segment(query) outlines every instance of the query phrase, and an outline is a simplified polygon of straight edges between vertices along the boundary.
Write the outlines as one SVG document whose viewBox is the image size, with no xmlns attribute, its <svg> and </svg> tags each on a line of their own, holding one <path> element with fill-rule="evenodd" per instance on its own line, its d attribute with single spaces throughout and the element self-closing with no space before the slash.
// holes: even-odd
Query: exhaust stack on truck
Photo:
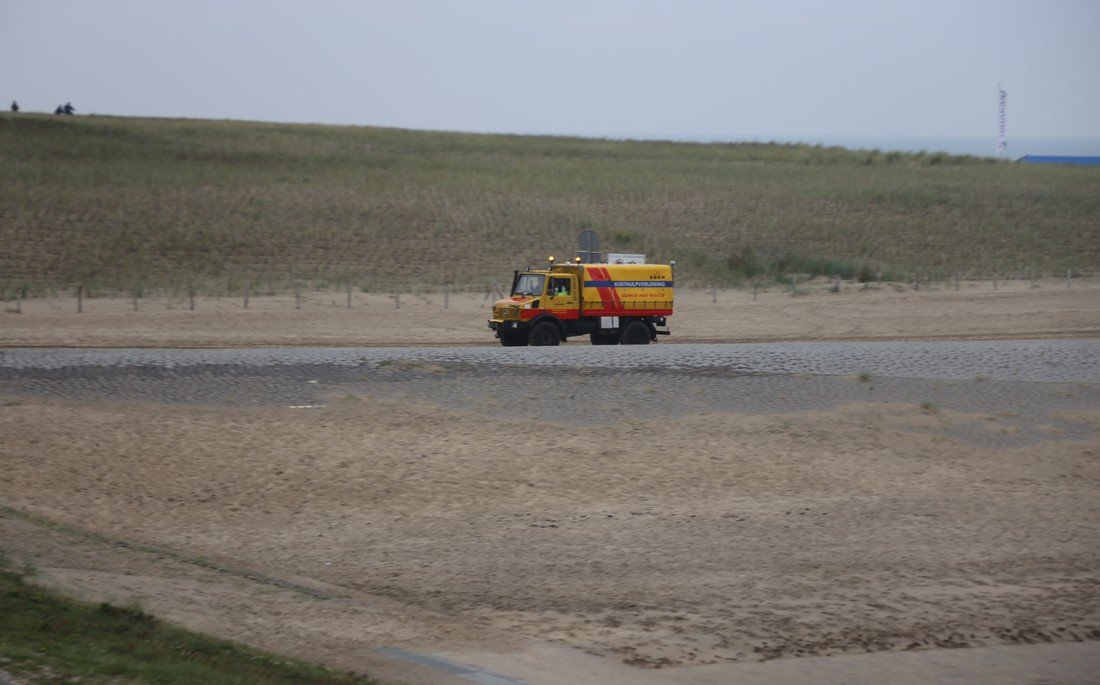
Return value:
<svg viewBox="0 0 1100 685">
<path fill-rule="evenodd" d="M 504 346 L 555 346 L 571 337 L 587 335 L 594 345 L 648 344 L 660 335 L 668 335 L 667 318 L 673 314 L 673 264 L 625 264 L 581 263 L 579 258 L 571 263 L 557 264 L 551 256 L 547 268 L 515 271 L 510 296 L 494 303 L 489 325 Z"/>
</svg>

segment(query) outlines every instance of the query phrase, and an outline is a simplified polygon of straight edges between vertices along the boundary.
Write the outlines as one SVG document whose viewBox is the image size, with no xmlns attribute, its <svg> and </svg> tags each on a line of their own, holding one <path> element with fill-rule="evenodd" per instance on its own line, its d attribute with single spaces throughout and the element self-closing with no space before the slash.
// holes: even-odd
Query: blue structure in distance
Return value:
<svg viewBox="0 0 1100 685">
<path fill-rule="evenodd" d="M 1100 165 L 1100 157 L 1094 156 L 1055 156 L 1033 155 L 1027 155 L 1016 160 L 1021 163 L 1046 164 L 1066 164 L 1071 165 L 1094 166 Z"/>
</svg>

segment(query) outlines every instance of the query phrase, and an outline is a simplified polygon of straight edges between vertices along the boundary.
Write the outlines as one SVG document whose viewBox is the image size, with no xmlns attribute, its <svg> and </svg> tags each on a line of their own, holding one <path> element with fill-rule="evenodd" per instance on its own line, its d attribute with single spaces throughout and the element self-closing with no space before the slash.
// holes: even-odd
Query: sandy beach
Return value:
<svg viewBox="0 0 1100 685">
<path fill-rule="evenodd" d="M 35 299 L 8 303 L 0 318 L 0 346 L 146 347 L 214 347 L 498 344 L 486 326 L 491 299 L 480 293 L 378 295 L 353 293 L 350 309 L 344 292 L 249 297 L 247 310 L 243 298 L 196 298 L 193 311 L 187 298 L 156 296 L 139 299 L 136 312 L 131 298 L 85 299 L 79 306 L 75 297 Z M 1100 335 L 1100 287 L 1078 282 L 1071 290 L 1051 280 L 1034 289 L 1029 281 L 1002 281 L 995 291 L 990 283 L 964 283 L 959 290 L 944 288 L 915 290 L 895 284 L 872 290 L 849 284 L 836 293 L 828 292 L 822 284 L 798 297 L 785 290 L 762 291 L 754 299 L 751 292 L 738 290 L 677 290 L 675 315 L 669 319 L 672 334 L 660 342 L 756 342 L 802 340 L 967 339 L 1000 338 L 1093 337 Z M 589 344 L 584 337 L 574 344 Z"/>
<path fill-rule="evenodd" d="M 688 669 L 816 656 L 1100 639 L 1096 589 L 1100 564 L 1100 412 L 1093 383 L 1001 384 L 990 394 L 1039 393 L 1031 415 L 998 410 L 995 398 L 950 407 L 931 389 L 926 402 L 851 402 L 798 412 L 752 412 L 718 406 L 684 415 L 660 411 L 660 377 L 560 369 L 523 392 L 514 373 L 495 379 L 451 367 L 410 364 L 406 368 L 367 369 L 362 390 L 342 388 L 314 407 L 211 405 L 12 395 L 0 398 L 0 545 L 17 564 L 33 564 L 40 581 L 88 599 L 138 603 L 148 611 L 192 628 L 400 682 L 451 682 L 377 651 L 392 648 L 432 654 L 521 654 L 547 643 L 637 673 L 686 674 Z M 185 301 L 88 300 L 79 315 L 70 300 L 24 301 L 21 313 L 1 313 L 4 346 L 207 347 L 410 345 L 494 345 L 481 294 L 452 294 L 445 310 L 439 297 L 357 296 L 349 310 L 341 294 L 311 294 L 297 310 L 293 296 L 199 302 L 193 312 Z M 999 290 L 790 293 L 688 292 L 679 296 L 668 342 L 1100 337 L 1100 290 L 1001 286 Z M 612 397 L 619 417 L 587 426 L 508 410 L 516 401 L 538 402 L 548 387 L 560 398 Z M 478 384 L 456 403 L 433 378 Z M 829 382 L 889 388 L 900 379 L 850 377 Z M 708 377 L 708 387 L 735 394 L 745 388 L 737 378 Z M 676 392 L 690 392 L 694 375 L 676 377 Z M 801 392 L 796 378 L 782 392 Z"/>
</svg>

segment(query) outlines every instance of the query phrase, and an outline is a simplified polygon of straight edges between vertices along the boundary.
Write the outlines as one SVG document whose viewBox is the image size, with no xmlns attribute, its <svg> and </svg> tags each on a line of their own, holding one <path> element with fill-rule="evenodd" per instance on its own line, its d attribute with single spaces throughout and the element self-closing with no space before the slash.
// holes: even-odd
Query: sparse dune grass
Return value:
<svg viewBox="0 0 1100 685">
<path fill-rule="evenodd" d="M 5 620 L 0 621 L 0 664 L 8 673 L 0 672 L 0 682 L 71 683 L 153 683 L 166 685 L 202 682 L 211 685 L 243 683 L 265 683 L 377 685 L 374 680 L 350 674 L 339 673 L 303 662 L 193 633 L 165 623 L 135 606 L 118 606 L 107 603 L 93 604 L 70 599 L 24 580 L 24 575 L 4 568 L 4 555 L 0 550 L 0 606 Z M 5 675 L 17 676 L 19 680 L 9 680 Z"/>
<path fill-rule="evenodd" d="M 796 272 L 866 280 L 879 272 L 905 280 L 913 272 L 1022 275 L 1094 270 L 1100 261 L 1100 169 L 1033 166 L 936 153 L 906 154 L 778 144 L 700 144 L 426 132 L 378 128 L 212 121 L 4 114 L 0 124 L 0 295 L 40 294 L 81 284 L 91 294 L 137 289 L 227 291 L 346 287 L 370 290 L 484 289 L 491 280 L 506 280 L 514 267 L 542 261 L 548 254 L 572 255 L 579 230 L 598 231 L 605 250 L 647 253 L 653 260 L 676 260 L 681 284 L 736 284 L 750 277 L 780 280 Z"/>
</svg>

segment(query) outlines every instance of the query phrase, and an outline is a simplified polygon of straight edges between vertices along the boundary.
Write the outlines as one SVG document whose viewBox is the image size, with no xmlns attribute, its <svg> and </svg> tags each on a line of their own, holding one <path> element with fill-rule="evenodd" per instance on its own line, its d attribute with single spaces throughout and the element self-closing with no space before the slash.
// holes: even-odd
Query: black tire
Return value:
<svg viewBox="0 0 1100 685">
<path fill-rule="evenodd" d="M 615 345 L 619 343 L 618 335 L 614 332 L 594 332 L 590 334 L 591 345 Z"/>
<path fill-rule="evenodd" d="M 553 323 L 549 321 L 543 321 L 534 326 L 530 333 L 529 341 L 531 346 L 558 346 L 561 341 L 561 335 L 557 326 Z"/>
<path fill-rule="evenodd" d="M 621 330 L 620 341 L 622 345 L 645 345 L 650 343 L 652 337 L 649 327 L 644 323 L 640 321 L 631 321 Z"/>
<path fill-rule="evenodd" d="M 528 343 L 527 335 L 523 332 L 519 331 L 501 331 L 499 336 L 502 346 L 508 347 L 519 346 L 526 346 Z"/>
</svg>

